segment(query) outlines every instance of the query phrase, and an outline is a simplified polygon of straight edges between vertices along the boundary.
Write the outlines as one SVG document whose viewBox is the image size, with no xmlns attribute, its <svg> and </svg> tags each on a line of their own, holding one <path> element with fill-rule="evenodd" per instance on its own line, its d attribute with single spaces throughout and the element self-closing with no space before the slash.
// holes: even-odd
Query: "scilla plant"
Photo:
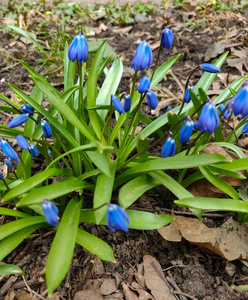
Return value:
<svg viewBox="0 0 248 300">
<path fill-rule="evenodd" d="M 246 77 L 241 78 L 233 83 L 213 102 L 205 95 L 228 53 L 223 54 L 214 64 L 203 64 L 197 67 L 205 72 L 194 88 L 190 88 L 189 77 L 186 83 L 184 98 L 180 107 L 174 108 L 153 121 L 140 112 L 145 100 L 151 109 L 155 109 L 159 102 L 153 89 L 162 80 L 179 56 L 174 57 L 158 67 L 158 58 L 166 50 L 172 47 L 174 36 L 169 28 L 161 32 L 159 51 L 152 70 L 153 55 L 149 42 L 143 41 L 138 45 L 131 66 L 135 71 L 130 91 L 116 92 L 121 80 L 123 68 L 121 60 L 117 57 L 109 68 L 110 56 L 104 57 L 107 41 L 102 43 L 95 55 L 89 57 L 87 40 L 80 32 L 65 49 L 64 60 L 64 90 L 61 94 L 44 78 L 24 62 L 20 62 L 28 70 L 35 85 L 30 96 L 12 84 L 11 88 L 25 103 L 20 106 L 4 96 L 0 95 L 9 106 L 1 106 L 2 110 L 10 111 L 17 115 L 9 124 L 0 126 L 0 145 L 3 152 L 14 164 L 6 163 L 10 168 L 5 179 L 1 173 L 0 190 L 3 203 L 10 202 L 13 209 L 1 207 L 0 211 L 3 215 L 15 217 L 15 220 L 0 227 L 0 259 L 3 259 L 27 237 L 38 228 L 46 226 L 57 230 L 46 262 L 46 277 L 49 297 L 63 280 L 70 266 L 76 242 L 105 261 L 115 261 L 114 253 L 108 244 L 78 227 L 83 223 L 106 224 L 111 231 L 122 230 L 126 232 L 128 228 L 140 230 L 155 229 L 169 224 L 173 219 L 169 214 L 158 215 L 144 211 L 128 209 L 143 193 L 159 185 L 163 185 L 173 193 L 181 205 L 189 206 L 196 199 L 184 187 L 204 176 L 232 198 L 236 199 L 240 196 L 233 188 L 216 175 L 221 173 L 238 178 L 245 178 L 237 172 L 240 167 L 227 167 L 231 165 L 224 156 L 217 154 L 201 154 L 204 145 L 208 144 L 214 133 L 216 143 L 240 153 L 235 145 L 227 142 L 233 138 L 231 133 L 226 143 L 222 141 L 223 137 L 220 121 L 221 115 L 215 104 L 223 103 L 240 88 Z M 40 154 L 46 163 L 33 175 L 32 159 Z M 163 142 L 162 157 L 148 156 L 148 150 Z M 185 169 L 199 166 L 199 172 L 184 181 Z M 172 169 L 180 170 L 178 182 L 165 172 Z M 84 206 L 84 197 L 90 193 L 93 197 L 92 206 Z M 10 138 L 15 139 L 22 152 L 16 152 L 9 143 Z M 140 119 L 147 125 L 136 135 L 135 130 Z M 190 138 L 192 142 L 188 150 L 181 151 L 181 144 L 187 142 Z M 196 205 L 191 208 L 200 219 L 202 210 Z M 112 202 L 113 190 L 118 191 L 118 204 Z M 51 105 L 48 110 L 43 108 L 44 95 Z M 235 101 L 223 111 L 235 110 L 236 106 Z M 103 84 L 99 87 L 98 79 L 103 74 L 105 78 Z M 144 72 L 145 76 L 136 84 L 139 72 Z M 147 138 L 152 135 L 157 137 L 153 143 Z M 235 133 L 236 137 L 243 124 L 241 120 L 241 127 Z"/>
</svg>

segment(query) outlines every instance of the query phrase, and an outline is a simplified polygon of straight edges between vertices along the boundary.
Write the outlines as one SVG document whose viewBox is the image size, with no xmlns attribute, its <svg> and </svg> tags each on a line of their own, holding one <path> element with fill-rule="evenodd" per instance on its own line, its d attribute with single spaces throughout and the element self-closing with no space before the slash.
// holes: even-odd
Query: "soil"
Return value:
<svg viewBox="0 0 248 300">
<path fill-rule="evenodd" d="M 117 263 L 102 262 L 77 244 L 70 271 L 64 281 L 57 289 L 52 299 L 114 299 L 169 299 L 163 294 L 158 297 L 152 298 L 150 290 L 146 285 L 142 286 L 137 275 L 143 276 L 140 271 L 145 255 L 150 255 L 155 258 L 162 268 L 165 277 L 171 282 L 170 289 L 177 292 L 174 299 L 202 299 L 206 300 L 223 299 L 248 299 L 248 293 L 232 290 L 231 285 L 247 284 L 248 276 L 248 263 L 238 260 L 230 262 L 212 253 L 208 252 L 186 241 L 178 242 L 167 242 L 156 230 L 146 231 L 131 230 L 127 233 L 120 232 L 112 233 L 107 227 L 90 224 L 82 224 L 81 228 L 104 240 L 113 248 Z M 203 62 L 210 63 L 220 56 L 221 52 L 207 61 L 204 56 L 212 43 L 221 42 L 227 45 L 225 50 L 233 50 L 233 44 L 238 44 L 235 49 L 247 49 L 247 14 L 240 14 L 232 12 L 220 13 L 208 10 L 204 15 L 206 19 L 204 26 L 197 25 L 203 16 L 186 10 L 171 7 L 165 10 L 149 15 L 144 23 L 136 22 L 128 29 L 130 25 L 122 26 L 111 24 L 106 19 L 88 20 L 86 27 L 96 30 L 94 38 L 107 39 L 118 55 L 122 58 L 125 71 L 118 90 L 121 92 L 129 90 L 131 70 L 130 66 L 137 44 L 142 40 L 146 39 L 155 47 L 154 58 L 158 50 L 157 42 L 162 28 L 169 26 L 174 33 L 175 38 L 173 50 L 163 50 L 159 64 L 177 54 L 181 55 L 172 69 L 173 74 L 167 76 L 157 90 L 160 101 L 169 98 L 172 106 L 177 105 L 182 96 L 182 91 L 174 79 L 176 77 L 183 85 L 191 69 Z M 0 299 L 46 299 L 47 289 L 44 276 L 46 259 L 55 233 L 43 228 L 30 238 L 25 240 L 17 249 L 4 259 L 4 263 L 14 264 L 22 268 L 27 275 L 26 279 L 19 276 L 1 276 L 0 281 Z M 28 74 L 16 59 L 22 59 L 32 66 L 37 67 L 36 61 L 39 56 L 34 50 L 32 45 L 27 45 L 20 40 L 14 41 L 9 34 L 0 34 L 1 46 L 6 52 L 1 51 L 0 62 L 0 91 L 5 97 L 13 98 L 14 94 L 8 85 L 9 82 L 30 93 L 33 86 Z M 177 213 L 194 217 L 190 212 L 179 208 L 173 203 L 174 196 L 163 187 L 159 187 L 141 197 L 135 204 L 134 208 L 159 213 Z M 217 79 L 218 89 L 222 89 L 235 79 L 241 75 L 240 69 L 232 67 L 225 62 Z M 224 213 L 218 217 L 210 216 L 204 218 L 204 223 L 210 227 L 222 224 L 231 215 Z M 64 90 L 60 75 L 49 77 L 59 91 Z M 3 112 L 1 116 L 1 123 L 8 122 L 10 114 Z M 199 70 L 191 80 L 194 85 L 202 74 Z M 193 21 L 194 29 L 185 25 L 186 21 Z M 150 111 L 145 105 L 142 111 L 151 117 Z M 147 292 L 146 296 L 138 292 L 137 286 Z M 155 153 L 160 157 L 160 148 L 156 148 Z M 92 293 L 78 294 L 84 289 Z M 162 114 L 166 109 L 167 105 L 158 112 Z M 103 31 L 99 30 L 103 23 L 105 27 Z M 229 33 L 233 31 L 237 32 L 233 36 Z M 7 57 L 6 53 L 11 55 L 11 60 Z M 103 292 L 104 283 L 107 287 Z M 209 89 L 216 89 L 216 86 Z M 6 218 L 5 223 L 10 219 Z"/>
</svg>

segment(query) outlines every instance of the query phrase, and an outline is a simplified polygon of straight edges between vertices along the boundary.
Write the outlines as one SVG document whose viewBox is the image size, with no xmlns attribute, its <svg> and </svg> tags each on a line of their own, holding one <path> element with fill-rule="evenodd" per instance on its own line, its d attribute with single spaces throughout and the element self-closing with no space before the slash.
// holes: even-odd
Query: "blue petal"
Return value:
<svg viewBox="0 0 248 300">
<path fill-rule="evenodd" d="M 47 121 L 43 119 L 41 122 L 42 129 L 45 137 L 48 138 L 52 137 L 52 130 L 50 126 Z"/>
<path fill-rule="evenodd" d="M 21 125 L 27 121 L 29 117 L 29 114 L 24 113 L 24 114 L 18 116 L 10 121 L 8 125 L 8 128 L 14 128 Z"/>
<path fill-rule="evenodd" d="M 17 153 L 16 152 L 9 144 L 6 140 L 1 140 L 0 143 L 1 148 L 5 155 L 9 158 L 17 162 L 19 162 L 19 158 Z"/>
<path fill-rule="evenodd" d="M 148 91 L 146 94 L 147 103 L 150 108 L 154 110 L 158 105 L 158 100 L 154 92 L 152 91 Z"/>
<path fill-rule="evenodd" d="M 18 145 L 21 149 L 27 150 L 28 148 L 28 144 L 26 140 L 22 135 L 18 135 L 16 138 L 16 141 Z"/>
</svg>

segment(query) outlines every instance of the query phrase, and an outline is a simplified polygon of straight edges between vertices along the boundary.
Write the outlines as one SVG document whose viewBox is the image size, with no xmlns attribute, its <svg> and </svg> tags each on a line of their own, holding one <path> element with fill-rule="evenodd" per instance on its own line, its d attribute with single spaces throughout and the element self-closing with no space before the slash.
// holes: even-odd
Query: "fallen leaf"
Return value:
<svg viewBox="0 0 248 300">
<path fill-rule="evenodd" d="M 111 279 L 105 278 L 104 277 L 103 282 L 100 288 L 100 293 L 103 295 L 109 295 L 115 292 L 116 292 L 117 288 L 116 282 L 115 279 Z"/>
<path fill-rule="evenodd" d="M 83 290 L 76 293 L 73 299 L 74 300 L 103 300 L 103 298 L 100 292 L 99 287 L 99 282 L 97 279 L 91 280 L 92 279 L 88 280 L 87 281 Z"/>
<path fill-rule="evenodd" d="M 227 59 L 227 62 L 228 66 L 233 67 L 235 67 L 241 74 L 243 77 L 242 73 L 243 75 L 243 66 L 246 62 L 246 58 L 244 57 L 239 58 Z"/>
<path fill-rule="evenodd" d="M 221 227 L 217 228 L 209 228 L 197 219 L 188 218 L 179 216 L 176 216 L 175 219 L 169 226 L 158 229 L 158 231 L 165 240 L 179 242 L 179 236 L 180 236 L 189 242 L 203 248 L 207 249 L 216 254 L 228 260 L 246 259 L 248 255 L 248 250 L 247 246 L 248 240 L 248 223 L 240 224 L 231 218 L 228 219 Z"/>
<path fill-rule="evenodd" d="M 113 32 L 116 33 L 122 34 L 127 33 L 134 28 L 132 27 L 134 26 L 130 26 L 126 27 L 123 27 L 112 29 Z"/>
<path fill-rule="evenodd" d="M 149 289 L 156 300 L 174 300 L 176 299 L 171 293 L 165 279 L 162 268 L 159 263 L 156 259 L 149 255 L 145 255 L 143 259 L 144 261 L 145 282 L 148 289 Z"/>
<path fill-rule="evenodd" d="M 207 50 L 205 54 L 205 61 L 208 61 L 212 58 L 214 58 L 218 56 L 218 55 L 223 53 L 225 49 L 226 45 L 218 42 L 211 44 Z"/>
<path fill-rule="evenodd" d="M 122 286 L 123 292 L 125 299 L 130 300 L 139 300 L 138 296 L 128 287 L 128 285 L 123 282 L 122 281 Z"/>
</svg>

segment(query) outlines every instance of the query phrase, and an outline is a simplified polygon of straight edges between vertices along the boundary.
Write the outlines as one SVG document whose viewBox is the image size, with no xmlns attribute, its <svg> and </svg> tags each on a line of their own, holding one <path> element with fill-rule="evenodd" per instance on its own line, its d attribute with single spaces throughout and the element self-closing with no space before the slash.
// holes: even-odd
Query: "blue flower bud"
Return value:
<svg viewBox="0 0 248 300">
<path fill-rule="evenodd" d="M 27 121 L 29 117 L 29 114 L 27 113 L 23 113 L 25 114 L 22 114 L 11 120 L 8 125 L 8 128 L 13 128 L 21 125 Z"/>
<path fill-rule="evenodd" d="M 16 138 L 16 141 L 18 145 L 21 149 L 26 150 L 28 149 L 28 144 L 26 140 L 22 135 L 18 135 Z"/>
<path fill-rule="evenodd" d="M 86 62 L 86 61 L 88 57 L 88 44 L 86 39 L 82 33 L 78 33 L 80 34 L 76 35 L 69 46 L 68 51 L 68 55 L 69 59 L 73 62 L 77 59 L 79 63 Z"/>
<path fill-rule="evenodd" d="M 203 131 L 208 131 L 210 135 L 211 134 L 218 128 L 220 120 L 216 106 L 209 100 L 204 106 L 199 117 L 198 123 L 198 127 L 200 131 L 205 132 Z"/>
<path fill-rule="evenodd" d="M 126 225 L 131 223 L 130 222 L 128 214 L 119 206 L 115 204 L 107 203 L 108 207 L 106 218 L 108 228 L 112 231 L 114 232 L 117 230 L 121 230 L 127 232 L 128 230 L 128 226 Z"/>
<path fill-rule="evenodd" d="M 142 41 L 138 46 L 135 53 L 134 58 L 131 64 L 131 68 L 134 68 L 136 72 L 137 71 L 140 69 L 142 72 L 145 68 L 147 71 L 150 67 L 152 63 L 153 57 L 152 51 L 149 43 L 145 41 Z"/>
<path fill-rule="evenodd" d="M 154 92 L 152 91 L 148 91 L 146 94 L 147 103 L 150 108 L 154 110 L 158 105 L 158 100 Z"/>
<path fill-rule="evenodd" d="M 145 93 L 148 89 L 149 91 L 151 80 L 150 82 L 150 78 L 148 76 L 144 76 L 141 80 L 138 87 L 138 91 L 140 94 Z"/>
<path fill-rule="evenodd" d="M 248 131 L 248 123 L 246 123 L 246 124 L 243 128 L 242 133 L 247 133 Z"/>
<path fill-rule="evenodd" d="M 50 157 L 52 155 L 52 151 L 49 149 L 48 148 L 47 153 Z"/>
<path fill-rule="evenodd" d="M 124 114 L 125 110 L 124 112 L 124 108 L 121 102 L 117 96 L 115 96 L 111 95 L 112 102 L 115 108 L 120 114 Z"/>
<path fill-rule="evenodd" d="M 19 162 L 19 158 L 17 153 L 16 152 L 9 144 L 6 140 L 2 139 L 0 139 L 0 145 L 3 152 L 6 156 L 12 160 L 17 161 L 15 162 Z"/>
<path fill-rule="evenodd" d="M 202 132 L 207 131 L 199 127 L 199 123 L 200 122 L 196 121 L 194 123 L 194 129 L 195 129 Z"/>
<path fill-rule="evenodd" d="M 9 159 L 4 159 L 4 163 L 8 168 L 12 170 L 13 168 L 13 166 Z"/>
<path fill-rule="evenodd" d="M 2 180 L 4 178 L 2 173 L 0 173 L 0 180 Z"/>
<path fill-rule="evenodd" d="M 57 227 L 59 222 L 59 216 L 58 218 L 59 211 L 56 205 L 52 202 L 46 199 L 43 200 L 42 209 L 44 214 L 47 222 L 50 225 L 54 227 Z"/>
<path fill-rule="evenodd" d="M 126 94 L 124 98 L 124 111 L 127 112 L 130 110 L 131 106 L 131 96 L 128 94 Z"/>
<path fill-rule="evenodd" d="M 50 126 L 46 120 L 44 119 L 41 120 L 41 125 L 43 132 L 44 136 L 47 138 L 53 137 L 52 136 L 52 130 Z"/>
<path fill-rule="evenodd" d="M 166 110 L 166 112 L 168 112 L 172 109 L 170 105 L 169 105 Z"/>
<path fill-rule="evenodd" d="M 183 97 L 183 101 L 186 103 L 189 103 L 191 99 L 189 88 L 193 89 L 191 90 L 195 89 L 191 86 L 187 87 L 187 88 L 185 92 Z"/>
<path fill-rule="evenodd" d="M 223 104 L 221 104 L 220 103 L 219 108 L 222 113 L 224 110 L 223 116 L 224 118 L 228 118 L 230 116 L 230 112 L 228 108 L 226 110 L 226 106 Z"/>
<path fill-rule="evenodd" d="M 37 147 L 33 144 L 31 142 L 28 148 L 28 152 L 34 157 L 38 157 L 39 154 L 38 151 Z"/>
<path fill-rule="evenodd" d="M 174 39 L 173 33 L 172 32 L 169 28 L 165 28 L 161 33 L 160 39 L 163 47 L 168 49 L 168 51 L 171 47 L 173 43 Z"/>
<path fill-rule="evenodd" d="M 211 73 L 219 73 L 220 71 L 220 70 L 217 66 L 210 64 L 206 63 L 202 63 L 204 64 L 200 65 L 200 68 L 204 71 Z"/>
<path fill-rule="evenodd" d="M 229 103 L 228 106 L 228 110 L 231 110 L 232 108 L 232 112 L 233 112 L 235 116 L 241 115 L 242 119 L 248 116 L 248 83 L 245 83 L 238 92 L 232 99 Z"/>
<path fill-rule="evenodd" d="M 175 154 L 176 150 L 176 144 L 175 140 L 171 137 L 168 137 L 164 144 L 164 145 L 162 149 L 162 153 L 161 153 L 163 158 L 170 157 L 168 156 L 173 156 Z"/>
<path fill-rule="evenodd" d="M 19 109 L 23 112 L 25 113 L 29 113 L 30 116 L 32 116 L 34 111 L 34 108 L 26 104 L 22 104 Z"/>
<path fill-rule="evenodd" d="M 192 134 L 194 126 L 194 122 L 191 120 L 187 119 L 185 123 L 180 130 L 179 135 L 179 141 L 181 144 L 187 142 L 190 138 Z"/>
</svg>

